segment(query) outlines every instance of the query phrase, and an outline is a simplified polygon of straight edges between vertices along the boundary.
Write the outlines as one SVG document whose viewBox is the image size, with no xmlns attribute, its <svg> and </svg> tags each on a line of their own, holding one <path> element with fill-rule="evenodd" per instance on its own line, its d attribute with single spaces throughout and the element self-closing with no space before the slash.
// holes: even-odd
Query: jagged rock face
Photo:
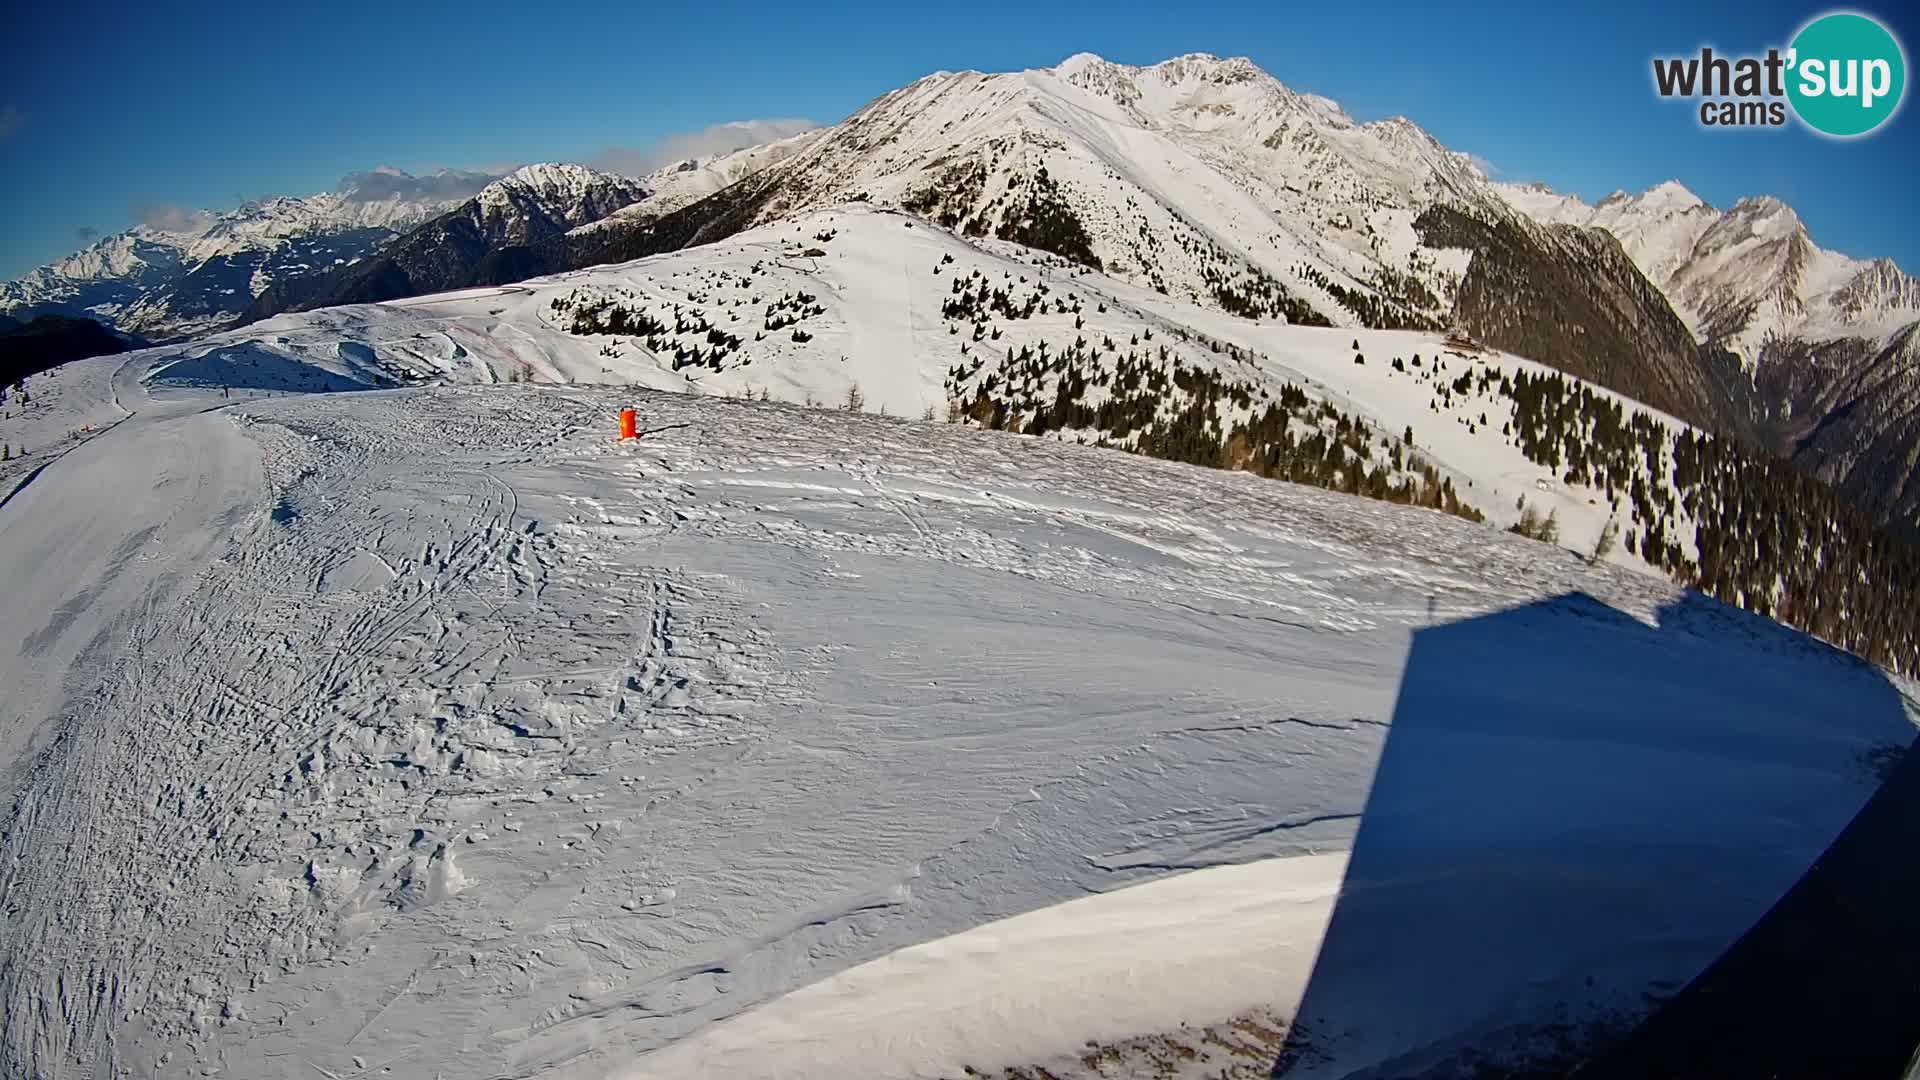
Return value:
<svg viewBox="0 0 1920 1080">
<path fill-rule="evenodd" d="M 1539 186 L 1493 185 L 1511 205 L 1539 222 L 1593 226 L 1612 232 L 1643 272 L 1662 290 L 1703 343 L 1735 352 L 1748 367 L 1756 365 L 1767 342 L 1790 338 L 1810 340 L 1846 336 L 1887 338 L 1920 318 L 1920 286 L 1887 260 L 1867 262 L 1817 247 L 1792 207 L 1770 197 L 1744 199 L 1725 211 L 1714 209 L 1675 181 L 1668 181 L 1638 196 L 1616 193 L 1592 207 L 1573 197 L 1556 195 Z"/>
<path fill-rule="evenodd" d="M 649 194 L 640 181 L 578 165 L 562 164 L 530 165 L 493 183 L 456 212 L 471 221 L 476 231 L 498 247 L 533 243 L 603 218 L 624 207 L 644 199 Z"/>
<path fill-rule="evenodd" d="M 1773 410 L 1768 425 L 1775 445 L 1800 467 L 1832 485 L 1851 502 L 1911 537 L 1920 536 L 1920 328 L 1920 326 L 1915 324 L 1879 348 L 1869 339 L 1845 337 L 1816 342 L 1790 338 L 1772 343 L 1762 353 L 1756 383 Z"/>
</svg>

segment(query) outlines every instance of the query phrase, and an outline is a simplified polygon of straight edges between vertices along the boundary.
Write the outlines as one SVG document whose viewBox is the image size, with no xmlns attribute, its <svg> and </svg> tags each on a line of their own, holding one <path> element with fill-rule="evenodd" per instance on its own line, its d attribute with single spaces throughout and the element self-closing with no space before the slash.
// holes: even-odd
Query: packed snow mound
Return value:
<svg viewBox="0 0 1920 1080">
<path fill-rule="evenodd" d="M 1873 789 L 1873 757 L 1913 734 L 1884 678 L 1830 649 L 1654 581 L 1442 514 L 1068 443 L 781 403 L 567 385 L 446 386 L 235 398 L 165 373 L 200 357 L 156 351 L 76 364 L 132 415 L 56 459 L 0 510 L 1 619 L 26 631 L 0 658 L 14 722 L 2 730 L 0 994 L 6 999 L 2 1071 L 294 1077 L 318 1072 L 603 1077 L 708 1060 L 800 1076 L 867 1075 L 943 1075 L 1076 1057 L 1125 1026 L 1177 1033 L 1307 1001 L 1340 1002 L 1356 981 L 1458 970 L 1460 946 L 1546 902 L 1564 914 L 1517 949 L 1477 948 L 1471 972 L 1424 1010 L 1355 1014 L 1359 1044 L 1323 1043 L 1333 1063 L 1628 1007 L 1691 977 L 1784 891 Z M 1416 856 L 1474 849 L 1530 887 L 1490 894 L 1471 872 L 1394 878 L 1476 890 L 1483 903 L 1432 907 L 1411 891 L 1390 972 L 1320 962 L 1346 918 L 1326 907 L 1340 852 L 1384 875 L 1372 823 L 1404 829 L 1409 805 L 1452 832 L 1420 835 Z M 1168 978 L 1192 965 L 1154 945 L 1215 951 L 1250 938 L 1272 977 Z M 1111 1017 L 1018 996 L 1027 960 L 1036 980 L 1078 970 L 1115 1002 Z M 1201 873 L 1241 867 L 1265 881 L 1297 880 L 1301 906 L 1280 908 Z M 1219 923 L 1146 934 L 1184 885 Z M 855 1046 L 822 1046 L 806 1026 L 890 1010 Z M 612 439 L 619 407 L 639 409 L 642 438 Z M 738 1056 L 761 1043 L 798 1049 L 778 1061 Z M 1040 925 L 995 922 L 1083 902 Z M 1133 976 L 1108 979 L 1114 954 L 1137 958 Z M 1435 934 L 1437 912 L 1482 916 Z M 336 337 L 341 371 L 365 361 Z"/>
<path fill-rule="evenodd" d="M 1297 1010 L 1347 862 L 1342 852 L 1269 859 L 1162 877 L 1147 883 L 1078 898 L 888 954 L 787 994 L 746 1015 L 645 1057 L 634 1070 L 615 1074 L 633 1080 L 722 1075 L 739 1080 L 793 1076 L 796 1061 L 812 1076 L 937 1076 L 954 1072 L 956 1062 L 1039 1063 L 1054 1077 L 1113 1074 L 1088 1067 L 1089 1058 L 1110 1066 L 1127 1064 L 1125 1042 L 1159 1034 L 1175 1016 L 1186 1021 L 1179 1073 L 1155 1068 L 1154 1075 L 1220 1076 L 1222 1066 L 1266 1072 L 1281 1043 L 1238 1016 L 1258 1001 L 1281 1017 Z M 1206 1027 L 1210 1021 L 1248 1033 L 1268 1035 L 1264 1043 L 1236 1046 Z M 1249 1048 L 1264 1052 L 1248 1062 Z"/>
</svg>

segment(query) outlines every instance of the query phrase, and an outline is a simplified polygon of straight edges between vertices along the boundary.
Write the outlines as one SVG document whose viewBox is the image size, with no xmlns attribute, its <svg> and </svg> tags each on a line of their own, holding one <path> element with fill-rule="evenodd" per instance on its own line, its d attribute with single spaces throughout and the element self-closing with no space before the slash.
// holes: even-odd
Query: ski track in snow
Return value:
<svg viewBox="0 0 1920 1080">
<path fill-rule="evenodd" d="M 145 398 L 128 421 L 71 451 L 0 513 L 0 551 L 13 583 L 0 604 L 23 641 L 0 657 L 9 706 L 0 735 L 11 796 L 0 819 L 0 975 L 8 1071 L 70 1063 L 78 1076 L 600 1076 L 835 972 L 993 920 L 1182 870 L 1347 848 L 1365 800 L 1412 630 L 1577 589 L 1645 621 L 1678 593 L 1661 582 L 1429 512 L 1052 442 L 787 406 L 577 387 L 441 387 L 233 402 L 191 393 Z M 1827 664 L 1793 636 L 1748 634 L 1754 655 Z M 610 441 L 614 408 L 637 400 L 647 438 Z"/>
</svg>

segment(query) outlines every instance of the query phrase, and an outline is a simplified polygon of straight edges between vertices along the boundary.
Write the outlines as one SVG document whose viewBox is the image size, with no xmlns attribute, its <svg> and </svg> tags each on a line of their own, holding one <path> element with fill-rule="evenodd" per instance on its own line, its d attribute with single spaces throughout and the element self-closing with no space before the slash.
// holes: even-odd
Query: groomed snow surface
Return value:
<svg viewBox="0 0 1920 1080">
<path fill-rule="evenodd" d="M 1488 1044 L 1488 1033 L 1633 1012 L 1698 972 L 1789 886 L 1873 790 L 1872 754 L 1911 741 L 1910 707 L 1877 672 L 1794 634 L 1627 571 L 1435 513 L 1039 439 L 817 409 L 610 388 L 516 385 L 226 398 L 158 352 L 80 362 L 37 381 L 75 410 L 104 393 L 132 415 L 55 459 L 0 510 L 5 626 L 0 968 L 8 1075 L 309 1077 L 950 1076 L 1042 1062 L 1060 1076 L 1266 1071 L 1296 1009 L 1312 1037 L 1300 1075 L 1329 1076 Z M 643 439 L 612 442 L 616 408 L 639 407 Z"/>
</svg>

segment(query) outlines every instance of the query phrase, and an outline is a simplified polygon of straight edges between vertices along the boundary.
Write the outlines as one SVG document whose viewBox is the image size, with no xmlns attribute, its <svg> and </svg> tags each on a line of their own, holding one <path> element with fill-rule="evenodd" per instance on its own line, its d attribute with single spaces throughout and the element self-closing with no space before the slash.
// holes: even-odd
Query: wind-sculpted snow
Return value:
<svg viewBox="0 0 1920 1080">
<path fill-rule="evenodd" d="M 1626 615 L 1571 622 L 1598 663 L 1680 594 L 1655 580 L 1437 513 L 1101 450 L 938 424 L 627 389 L 513 384 L 232 399 L 162 374 L 141 394 L 142 353 L 112 382 L 132 416 L 56 460 L 0 512 L 1 619 L 21 635 L 0 657 L 9 708 L 0 853 L 0 985 L 7 1019 L 0 1058 L 8 1075 L 91 1067 L 95 1076 L 592 1076 L 625 1073 L 676 1042 L 695 1062 L 751 1033 L 755 1007 L 859 965 L 999 919 L 1186 870 L 1346 850 L 1365 807 L 1416 630 L 1579 591 Z M 1162 1000 L 1100 1021 L 1063 1003 L 1057 1016 L 999 1009 L 992 980 L 1018 978 L 1022 955 L 1004 955 L 959 1020 L 957 1042 L 903 1019 L 853 1047 L 863 1075 L 907 1075 L 1057 1059 L 1118 1023 L 1217 1023 L 1286 1001 L 1192 988 L 1205 974 L 1148 981 Z M 1872 787 L 1858 759 L 1890 739 L 1886 717 L 1807 717 L 1760 686 L 1727 702 L 1726 740 L 1750 728 L 1807 748 L 1795 782 L 1826 815 L 1782 841 L 1774 868 L 1812 856 Z M 1817 686 L 1863 678 L 1862 667 L 1789 632 L 1711 608 L 1689 630 L 1701 648 Z M 1303 985 L 1329 891 L 1310 873 L 1320 913 L 1260 923 L 1300 927 L 1273 985 Z M 1747 906 L 1689 894 L 1696 928 L 1732 940 Z M 1702 758 L 1721 792 L 1768 790 L 1733 753 Z M 1153 965 L 1152 938 L 1116 914 L 1108 944 Z M 1461 700 L 1559 694 L 1516 673 L 1518 686 L 1462 684 Z M 1647 960 L 1644 979 L 1685 981 L 1698 956 Z M 642 439 L 611 441 L 616 407 L 639 407 Z M 755 1067 L 832 1076 L 827 1057 Z"/>
</svg>

